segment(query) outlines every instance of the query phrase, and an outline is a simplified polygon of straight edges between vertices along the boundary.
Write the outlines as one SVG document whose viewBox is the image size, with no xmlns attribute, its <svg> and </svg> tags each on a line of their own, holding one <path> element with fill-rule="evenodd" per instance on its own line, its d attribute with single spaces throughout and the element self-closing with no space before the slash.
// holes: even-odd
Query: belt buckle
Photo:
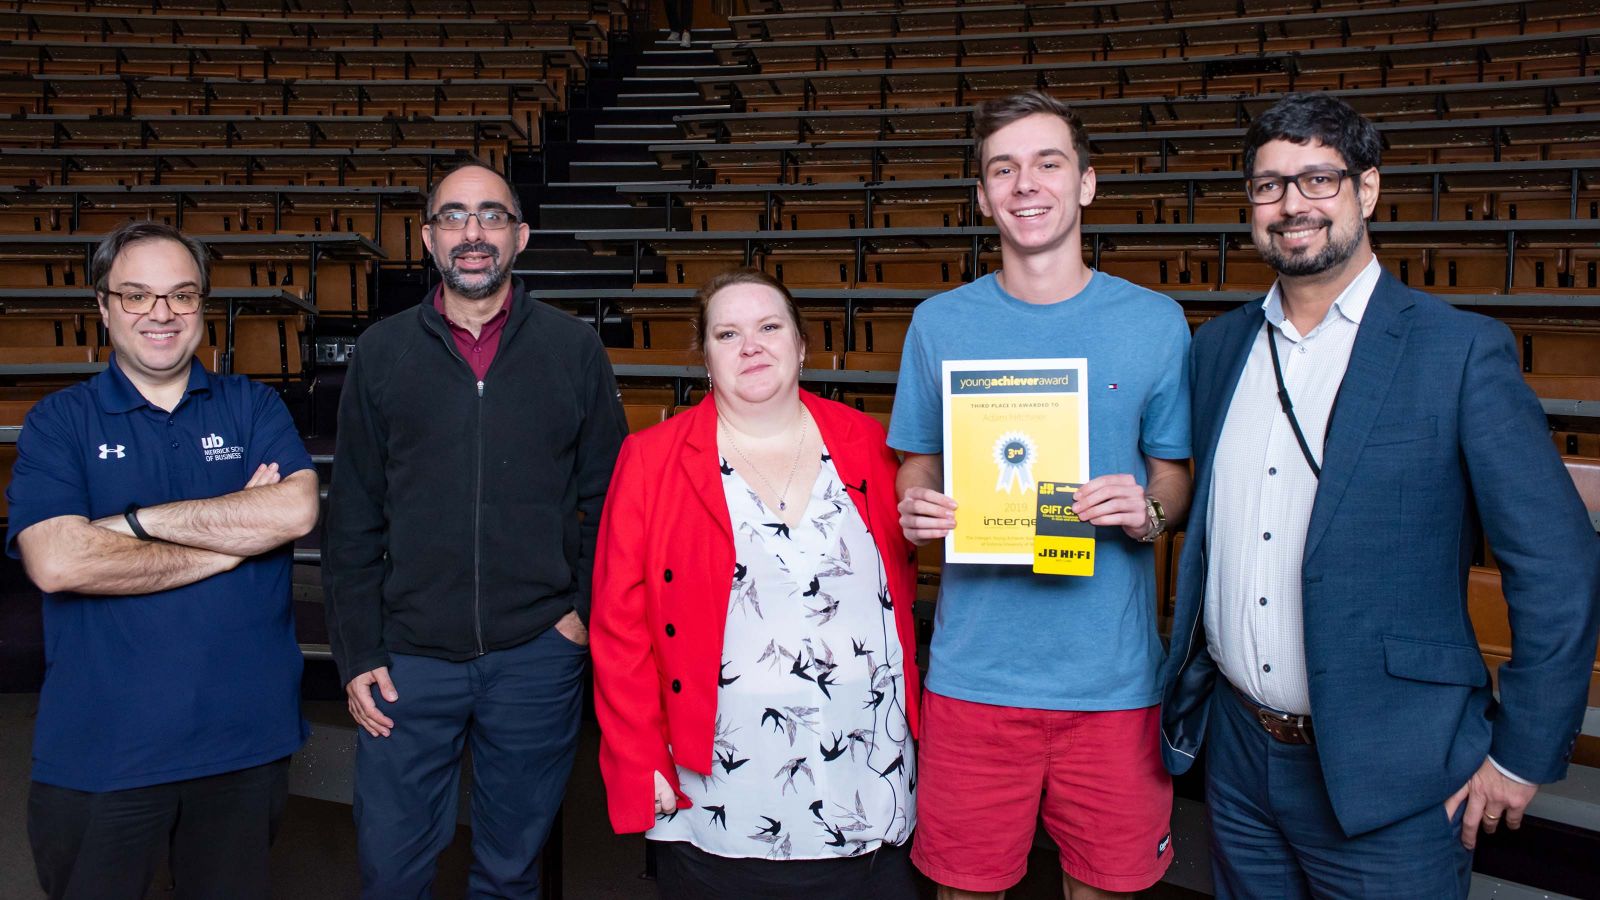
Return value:
<svg viewBox="0 0 1600 900">
<path fill-rule="evenodd" d="M 1305 728 L 1305 716 L 1282 714 L 1263 708 L 1258 708 L 1255 713 L 1259 723 L 1268 733 L 1281 742 L 1290 743 L 1311 744 L 1311 739 Z"/>
</svg>

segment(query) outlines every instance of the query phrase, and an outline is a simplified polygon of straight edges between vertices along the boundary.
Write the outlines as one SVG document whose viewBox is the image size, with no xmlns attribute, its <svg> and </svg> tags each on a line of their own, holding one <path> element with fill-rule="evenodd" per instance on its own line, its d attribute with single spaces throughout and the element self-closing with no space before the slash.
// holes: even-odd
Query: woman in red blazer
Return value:
<svg viewBox="0 0 1600 900">
<path fill-rule="evenodd" d="M 697 406 L 627 439 L 619 457 L 601 523 L 590 628 L 602 741 L 601 762 L 612 823 L 619 833 L 647 831 L 657 850 L 659 888 L 663 897 L 910 898 L 916 893 L 905 849 L 915 822 L 913 736 L 919 702 L 912 611 L 915 594 L 914 552 L 899 528 L 894 485 L 898 465 L 880 424 L 859 412 L 799 389 L 806 340 L 803 321 L 788 291 L 765 274 L 747 268 L 716 277 L 699 292 L 697 326 L 712 388 Z"/>
</svg>

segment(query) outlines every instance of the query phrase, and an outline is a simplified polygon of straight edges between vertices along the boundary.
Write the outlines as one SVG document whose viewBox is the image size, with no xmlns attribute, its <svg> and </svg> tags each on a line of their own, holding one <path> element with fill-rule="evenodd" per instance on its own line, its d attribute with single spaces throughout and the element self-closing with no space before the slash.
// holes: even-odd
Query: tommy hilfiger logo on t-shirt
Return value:
<svg viewBox="0 0 1600 900">
<path fill-rule="evenodd" d="M 242 446 L 227 446 L 227 441 L 219 435 L 212 433 L 202 438 L 200 442 L 207 462 L 237 460 L 242 458 L 243 450 Z"/>
</svg>

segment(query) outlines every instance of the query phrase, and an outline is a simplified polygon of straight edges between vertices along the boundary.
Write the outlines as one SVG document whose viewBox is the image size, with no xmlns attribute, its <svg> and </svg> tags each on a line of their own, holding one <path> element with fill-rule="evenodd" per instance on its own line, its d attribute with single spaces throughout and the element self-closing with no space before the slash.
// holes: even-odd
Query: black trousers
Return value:
<svg viewBox="0 0 1600 900">
<path fill-rule="evenodd" d="M 266 900 L 270 895 L 268 853 L 287 800 L 288 757 L 275 762 L 223 774 L 139 788 L 93 793 L 32 782 L 28 805 L 28 831 L 40 885 L 51 900 L 137 900 L 144 897 L 166 850 L 177 900 Z"/>
<path fill-rule="evenodd" d="M 665 10 L 670 31 L 681 32 L 692 28 L 692 17 L 694 5 L 694 0 L 665 0 Z"/>
<path fill-rule="evenodd" d="M 656 850 L 658 891 L 661 900 L 865 900 L 916 900 L 918 893 L 908 845 L 884 845 L 871 854 L 836 859 L 783 861 L 719 857 L 701 850 L 687 842 L 651 842 Z"/>
</svg>

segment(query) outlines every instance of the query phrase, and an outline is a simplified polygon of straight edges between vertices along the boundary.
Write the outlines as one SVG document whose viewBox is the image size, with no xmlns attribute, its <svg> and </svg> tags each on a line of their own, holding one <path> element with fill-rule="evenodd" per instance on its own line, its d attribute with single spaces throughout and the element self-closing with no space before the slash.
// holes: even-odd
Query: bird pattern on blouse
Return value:
<svg viewBox="0 0 1600 900">
<path fill-rule="evenodd" d="M 812 859 L 859 855 L 884 843 L 903 844 L 914 826 L 915 763 L 904 704 L 904 667 L 885 572 L 869 531 L 825 451 L 821 469 L 802 519 L 791 527 L 770 510 L 726 458 L 720 467 L 734 531 L 736 552 L 718 691 L 711 772 L 704 776 L 679 767 L 679 785 L 695 806 L 660 816 L 648 838 L 687 841 L 722 856 L 776 859 Z"/>
</svg>

